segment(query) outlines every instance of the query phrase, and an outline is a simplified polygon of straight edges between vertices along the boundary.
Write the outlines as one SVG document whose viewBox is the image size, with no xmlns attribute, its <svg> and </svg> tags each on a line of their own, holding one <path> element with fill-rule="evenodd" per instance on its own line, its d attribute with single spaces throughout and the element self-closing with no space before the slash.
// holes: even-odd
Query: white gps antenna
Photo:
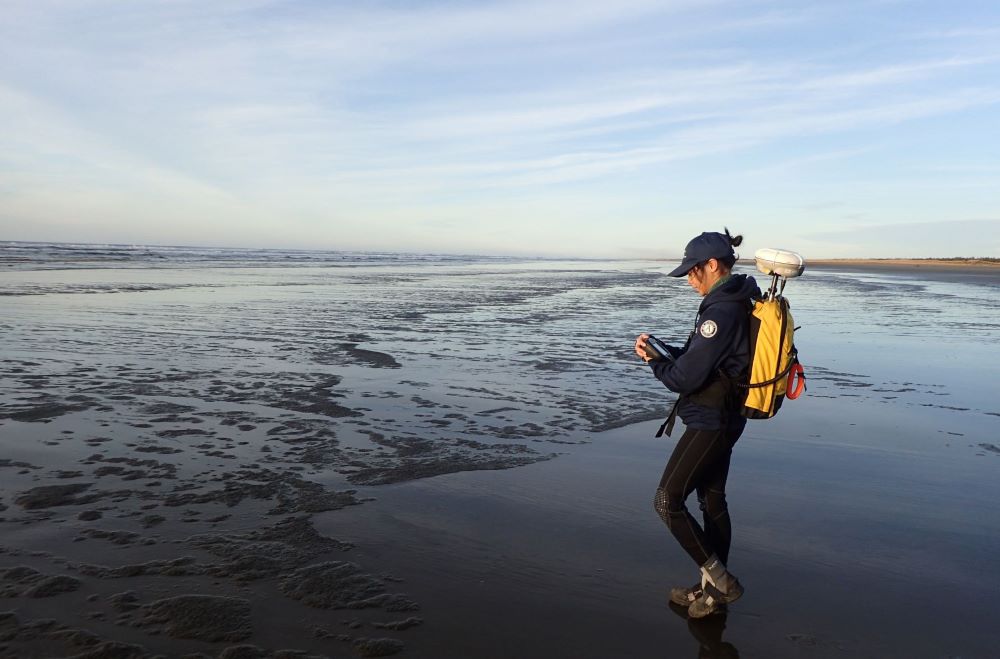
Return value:
<svg viewBox="0 0 1000 659">
<path fill-rule="evenodd" d="M 765 296 L 768 299 L 773 299 L 782 295 L 787 279 L 797 277 L 803 274 L 805 265 L 803 257 L 794 251 L 772 248 L 763 248 L 755 251 L 755 260 L 757 269 L 761 272 L 772 277 L 771 285 Z"/>
</svg>

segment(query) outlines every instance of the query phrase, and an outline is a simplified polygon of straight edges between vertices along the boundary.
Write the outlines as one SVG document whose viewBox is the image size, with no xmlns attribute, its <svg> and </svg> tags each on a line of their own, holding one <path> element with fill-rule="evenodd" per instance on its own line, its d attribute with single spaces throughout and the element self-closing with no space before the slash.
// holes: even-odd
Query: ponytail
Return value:
<svg viewBox="0 0 1000 659">
<path fill-rule="evenodd" d="M 724 230 L 730 245 L 733 248 L 740 246 L 743 241 L 743 236 L 741 235 L 732 236 L 727 227 Z M 732 255 L 719 259 L 719 262 L 727 268 L 731 270 L 734 266 L 739 256 L 733 251 Z"/>
</svg>

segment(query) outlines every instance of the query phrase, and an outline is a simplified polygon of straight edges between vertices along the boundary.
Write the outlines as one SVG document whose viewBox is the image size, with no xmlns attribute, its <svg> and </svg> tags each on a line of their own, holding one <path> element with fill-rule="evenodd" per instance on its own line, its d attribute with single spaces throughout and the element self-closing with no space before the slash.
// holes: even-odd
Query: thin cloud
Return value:
<svg viewBox="0 0 1000 659">
<path fill-rule="evenodd" d="M 1000 37 L 1000 26 L 981 26 L 977 27 L 966 27 L 941 30 L 920 31 L 909 35 L 911 39 L 919 40 L 938 39 L 946 40 L 957 39 L 980 38 L 989 38 Z"/>
<path fill-rule="evenodd" d="M 859 224 L 841 229 L 799 233 L 802 238 L 817 242 L 850 247 L 856 251 L 852 255 L 865 256 L 880 255 L 885 257 L 920 258 L 955 256 L 968 257 L 986 257 L 1000 255 L 1000 219 L 951 219 L 938 221 Z"/>
</svg>

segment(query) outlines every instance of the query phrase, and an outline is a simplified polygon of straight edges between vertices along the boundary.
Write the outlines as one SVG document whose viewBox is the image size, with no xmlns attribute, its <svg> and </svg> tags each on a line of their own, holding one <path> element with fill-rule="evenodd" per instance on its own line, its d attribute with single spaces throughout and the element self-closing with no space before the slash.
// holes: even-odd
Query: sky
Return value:
<svg viewBox="0 0 1000 659">
<path fill-rule="evenodd" d="M 1000 2 L 876 0 L 805 3 L 758 0 L 622 0 L 437 2 L 221 0 L 0 0 L 0 240 L 262 247 L 621 258 L 676 257 L 694 234 L 727 228 L 746 237 L 741 253 L 764 247 L 792 248 L 808 258 L 1000 256 Z"/>
</svg>

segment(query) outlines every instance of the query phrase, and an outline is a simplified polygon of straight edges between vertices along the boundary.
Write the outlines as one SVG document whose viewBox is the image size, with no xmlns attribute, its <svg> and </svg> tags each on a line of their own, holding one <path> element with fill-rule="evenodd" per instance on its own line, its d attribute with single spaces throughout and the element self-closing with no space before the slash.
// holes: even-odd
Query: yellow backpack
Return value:
<svg viewBox="0 0 1000 659">
<path fill-rule="evenodd" d="M 750 316 L 750 369 L 748 381 L 735 383 L 740 391 L 746 391 L 741 410 L 742 415 L 751 419 L 767 419 L 773 417 L 779 410 L 785 398 L 796 399 L 805 389 L 805 377 L 794 343 L 794 323 L 787 299 L 780 295 L 775 295 L 773 293 L 755 301 Z"/>
</svg>

